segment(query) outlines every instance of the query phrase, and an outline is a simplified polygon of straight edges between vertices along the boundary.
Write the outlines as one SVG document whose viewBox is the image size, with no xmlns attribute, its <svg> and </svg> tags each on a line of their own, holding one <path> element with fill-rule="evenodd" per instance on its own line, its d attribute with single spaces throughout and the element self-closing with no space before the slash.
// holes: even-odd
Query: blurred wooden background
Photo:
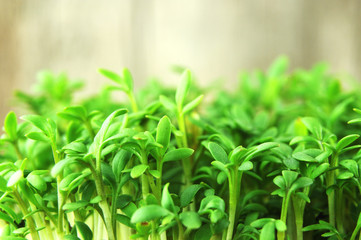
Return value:
<svg viewBox="0 0 361 240">
<path fill-rule="evenodd" d="M 169 69 L 171 65 L 176 64 L 189 67 L 203 84 L 220 77 L 224 78 L 224 85 L 229 87 L 237 81 L 238 74 L 241 69 L 265 68 L 280 54 L 288 55 L 291 61 L 292 67 L 309 67 L 317 61 L 328 61 L 334 72 L 345 73 L 361 80 L 361 1 L 357 0 L 282 1 L 278 0 L 174 0 L 170 1 L 152 0 L 108 0 L 104 1 L 90 0 L 85 1 L 73 0 L 48 1 L 42 0 L 25 1 L 21 0 L 0 0 L 0 120 L 10 108 L 10 99 L 15 89 L 29 90 L 36 78 L 36 74 L 39 70 L 48 69 L 58 72 L 65 71 L 73 78 L 83 79 L 87 81 L 86 93 L 94 93 L 107 81 L 95 71 L 100 67 L 118 70 L 125 66 L 130 68 L 136 80 L 136 87 L 142 86 L 148 77 L 157 76 L 170 83 L 175 83 L 176 79 Z"/>
</svg>

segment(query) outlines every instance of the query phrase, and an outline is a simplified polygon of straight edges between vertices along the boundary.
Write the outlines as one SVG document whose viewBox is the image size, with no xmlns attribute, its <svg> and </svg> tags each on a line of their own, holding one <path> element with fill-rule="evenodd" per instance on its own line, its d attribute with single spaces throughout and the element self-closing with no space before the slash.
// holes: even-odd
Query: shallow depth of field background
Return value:
<svg viewBox="0 0 361 240">
<path fill-rule="evenodd" d="M 57 72 L 66 71 L 71 78 L 86 80 L 85 94 L 98 92 L 99 86 L 108 82 L 95 70 L 100 67 L 119 71 L 126 66 L 132 71 L 137 88 L 143 86 L 149 77 L 158 77 L 169 84 L 176 84 L 177 76 L 169 70 L 172 65 L 189 66 L 203 86 L 216 79 L 224 79 L 224 86 L 230 89 L 237 83 L 239 73 L 241 69 L 251 70 L 257 68 L 264 69 L 278 56 L 282 54 L 289 56 L 292 68 L 297 67 L 307 68 L 320 61 L 328 61 L 333 71 L 343 77 L 354 77 L 361 80 L 361 1 L 357 0 L 282 1 L 278 0 L 174 0 L 170 1 L 152 0 L 113 0 L 101 1 L 91 0 L 83 1 L 69 0 L 47 1 L 0 0 L 0 116 L 1 122 L 7 112 L 13 108 L 11 100 L 14 89 L 29 90 L 36 80 L 36 74 L 39 70 L 48 69 Z"/>
</svg>

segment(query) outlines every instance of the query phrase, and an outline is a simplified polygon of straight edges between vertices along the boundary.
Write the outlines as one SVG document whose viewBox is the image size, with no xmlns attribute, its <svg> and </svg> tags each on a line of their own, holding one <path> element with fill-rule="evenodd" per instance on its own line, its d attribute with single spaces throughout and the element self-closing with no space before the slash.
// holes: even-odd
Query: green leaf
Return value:
<svg viewBox="0 0 361 240">
<path fill-rule="evenodd" d="M 271 222 L 266 223 L 261 230 L 260 237 L 259 239 L 262 240 L 274 240 L 275 238 L 275 223 L 273 221 L 269 221 Z"/>
<path fill-rule="evenodd" d="M 281 220 L 276 220 L 275 222 L 275 226 L 277 230 L 277 231 L 281 232 L 285 232 L 287 229 L 287 227 L 285 223 Z"/>
<path fill-rule="evenodd" d="M 211 142 L 208 144 L 208 148 L 214 159 L 224 164 L 227 164 L 229 162 L 228 159 L 227 154 L 223 148 L 217 144 L 213 142 Z"/>
<path fill-rule="evenodd" d="M 16 185 L 23 177 L 23 172 L 21 170 L 17 170 L 17 171 L 13 173 L 9 180 L 8 179 L 7 187 L 12 187 Z"/>
<path fill-rule="evenodd" d="M 44 133 L 40 132 L 31 132 L 27 134 L 26 133 L 26 137 L 28 137 L 30 139 L 37 141 L 48 142 L 49 140 L 49 139 Z"/>
<path fill-rule="evenodd" d="M 302 151 L 303 152 L 297 152 L 292 154 L 292 157 L 300 161 L 309 162 L 318 162 L 318 160 Z"/>
<path fill-rule="evenodd" d="M 36 207 L 41 208 L 41 207 L 31 188 L 28 186 L 27 181 L 23 180 L 25 181 L 19 181 L 18 189 L 19 189 L 24 196 L 24 199 L 26 199 L 35 205 Z"/>
<path fill-rule="evenodd" d="M 263 226 L 269 222 L 275 220 L 272 218 L 260 218 L 262 219 L 258 219 L 252 222 L 250 225 L 251 226 L 255 228 L 262 228 Z"/>
<path fill-rule="evenodd" d="M 297 179 L 298 173 L 293 171 L 285 170 L 281 172 L 283 173 L 282 174 L 285 181 L 286 187 L 290 187 L 295 180 Z"/>
<path fill-rule="evenodd" d="M 297 189 L 306 187 L 312 185 L 313 182 L 311 178 L 305 177 L 301 177 L 299 178 L 293 182 L 292 187 L 291 185 L 291 190 L 297 190 Z"/>
<path fill-rule="evenodd" d="M 322 221 L 321 220 L 319 224 L 315 224 L 307 226 L 302 229 L 304 231 L 323 230 L 327 230 L 334 231 L 336 230 L 335 227 L 334 227 L 330 224 L 326 222 Z"/>
<path fill-rule="evenodd" d="M 64 204 L 63 209 L 67 213 L 78 210 L 79 209 L 83 208 L 89 204 L 88 202 L 80 200 L 80 201 L 68 203 Z"/>
<path fill-rule="evenodd" d="M 195 234 L 195 235 L 194 239 L 199 240 L 210 240 L 213 234 L 212 231 L 211 226 L 210 224 L 206 224 L 204 225 L 199 229 L 198 230 Z"/>
<path fill-rule="evenodd" d="M 7 114 L 7 115 L 4 122 L 4 129 L 7 134 L 12 141 L 13 139 L 13 141 L 17 139 L 17 118 L 14 112 L 12 111 Z"/>
<path fill-rule="evenodd" d="M 159 100 L 163 107 L 170 111 L 170 112 L 174 112 L 176 110 L 176 106 L 170 99 L 163 95 L 160 95 Z"/>
<path fill-rule="evenodd" d="M 308 203 L 312 202 L 311 201 L 309 197 L 303 192 L 296 192 L 295 195 L 300 198 L 307 202 Z"/>
<path fill-rule="evenodd" d="M 281 188 L 279 189 L 285 189 L 286 187 L 286 183 L 283 177 L 281 176 L 276 176 L 273 180 L 274 184 L 278 186 L 279 187 Z"/>
<path fill-rule="evenodd" d="M 91 204 L 96 204 L 100 202 L 102 200 L 100 196 L 97 196 L 95 197 L 88 202 Z"/>
<path fill-rule="evenodd" d="M 351 172 L 357 177 L 359 177 L 359 167 L 356 161 L 355 160 L 351 160 L 347 159 L 348 160 L 342 160 L 340 163 L 340 165 L 344 167 Z"/>
<path fill-rule="evenodd" d="M 212 195 L 205 197 L 201 202 L 200 208 L 199 209 L 199 213 L 202 214 L 208 210 L 211 209 L 218 209 L 222 211 L 225 211 L 225 203 L 223 199 L 219 197 L 214 195 Z"/>
<path fill-rule="evenodd" d="M 158 205 L 147 205 L 136 210 L 133 214 L 131 218 L 131 222 L 134 223 L 148 222 L 152 220 L 158 219 L 172 214 L 171 212 L 164 208 Z"/>
<path fill-rule="evenodd" d="M 287 57 L 285 56 L 280 56 L 275 60 L 269 68 L 268 71 L 268 77 L 271 78 L 276 78 L 280 77 L 284 74 L 285 74 L 289 64 L 289 61 Z"/>
<path fill-rule="evenodd" d="M 343 180 L 352 178 L 354 175 L 353 173 L 347 171 L 345 172 L 340 173 L 337 177 L 337 179 L 341 179 Z"/>
<path fill-rule="evenodd" d="M 154 177 L 158 179 L 161 178 L 161 172 L 157 170 L 149 170 L 149 173 Z"/>
<path fill-rule="evenodd" d="M 131 223 L 130 218 L 124 215 L 119 214 L 118 213 L 115 217 L 116 220 L 122 224 L 129 227 L 133 229 L 135 229 L 135 225 Z"/>
<path fill-rule="evenodd" d="M 247 156 L 244 161 L 248 161 L 255 157 L 258 154 L 269 150 L 273 148 L 281 146 L 277 143 L 273 142 L 266 142 L 252 148 L 247 154 Z"/>
<path fill-rule="evenodd" d="M 227 174 L 228 174 L 228 171 L 225 165 L 222 163 L 218 161 L 215 161 L 211 162 L 211 164 L 212 165 L 216 168 L 222 171 Z"/>
<path fill-rule="evenodd" d="M 111 71 L 104 69 L 100 69 L 102 68 L 98 69 L 99 74 L 100 73 L 109 79 L 121 85 L 122 85 L 123 81 L 121 77 L 117 74 Z"/>
<path fill-rule="evenodd" d="M 13 209 L 13 206 L 9 206 L 5 204 L 0 204 L 0 209 L 5 212 L 7 216 L 11 217 L 15 222 L 20 223 L 21 221 L 21 219 Z M 11 224 L 13 223 L 12 221 Z"/>
<path fill-rule="evenodd" d="M 131 173 L 131 177 L 133 178 L 137 178 L 141 176 L 149 167 L 150 166 L 143 164 L 139 164 L 141 165 L 138 165 L 132 168 Z"/>
<path fill-rule="evenodd" d="M 125 85 L 127 89 L 127 91 L 128 93 L 133 91 L 133 78 L 130 72 L 127 68 L 124 68 L 123 71 L 123 80 Z"/>
<path fill-rule="evenodd" d="M 11 224 L 15 227 L 17 227 L 14 222 L 14 219 L 13 219 L 8 215 L 2 212 L 0 212 L 0 219 L 1 219 L 9 223 L 10 224 Z"/>
<path fill-rule="evenodd" d="M 310 143 L 317 143 L 317 139 L 313 138 L 315 137 L 307 136 L 298 136 L 294 137 L 290 142 L 289 145 L 292 145 L 297 144 L 301 142 Z"/>
<path fill-rule="evenodd" d="M 252 199 L 258 196 L 264 195 L 268 195 L 268 191 L 262 190 L 253 190 L 249 192 L 243 197 L 242 202 L 244 204 L 248 202 L 250 200 L 254 200 Z"/>
<path fill-rule="evenodd" d="M 97 134 L 94 139 L 94 141 L 95 155 L 97 156 L 99 152 L 101 149 L 103 143 L 106 139 L 105 138 L 112 121 L 116 117 L 124 114 L 128 112 L 127 109 L 123 108 L 115 111 L 106 118 Z"/>
<path fill-rule="evenodd" d="M 87 120 L 87 112 L 84 106 L 71 106 L 66 108 L 61 112 L 57 113 L 58 116 L 67 120 L 74 121 L 82 121 L 82 122 Z"/>
<path fill-rule="evenodd" d="M 42 131 L 46 136 L 50 137 L 51 130 L 50 129 L 49 122 L 45 119 L 47 118 L 37 115 L 25 115 L 20 118 L 31 123 L 36 127 Z"/>
<path fill-rule="evenodd" d="M 185 70 L 181 77 L 180 85 L 178 87 L 176 91 L 176 94 L 175 99 L 178 109 L 182 109 L 183 105 L 185 99 L 187 94 L 190 87 L 191 81 L 191 77 L 192 79 L 191 73 L 189 70 Z"/>
<path fill-rule="evenodd" d="M 163 116 L 160 120 L 157 127 L 156 140 L 156 142 L 162 145 L 163 147 L 163 149 L 158 150 L 162 153 L 159 155 L 163 156 L 167 149 L 170 141 L 171 131 L 171 124 L 170 120 L 167 116 Z"/>
<path fill-rule="evenodd" d="M 226 181 L 228 177 L 226 173 L 222 171 L 218 173 L 217 178 L 217 183 L 221 185 L 222 184 Z"/>
<path fill-rule="evenodd" d="M 172 198 L 170 194 L 168 189 L 169 185 L 169 183 L 167 183 L 164 187 L 163 189 L 161 203 L 162 207 L 163 207 L 171 212 L 176 213 L 176 211 L 174 203 Z"/>
<path fill-rule="evenodd" d="M 185 159 L 189 157 L 193 154 L 194 150 L 189 148 L 179 148 L 167 152 L 164 157 L 163 160 L 163 162 L 177 161 L 180 160 Z"/>
<path fill-rule="evenodd" d="M 190 112 L 194 109 L 200 104 L 203 99 L 204 95 L 201 95 L 199 96 L 195 99 L 184 106 L 183 110 L 183 114 L 186 114 Z"/>
<path fill-rule="evenodd" d="M 250 161 L 245 161 L 247 162 L 243 162 L 238 169 L 240 171 L 248 171 L 253 169 L 253 163 Z"/>
<path fill-rule="evenodd" d="M 322 164 L 317 167 L 317 168 L 313 170 L 310 177 L 313 179 L 317 178 L 319 176 L 325 172 L 326 172 L 326 171 L 329 167 L 329 163 L 322 163 Z"/>
<path fill-rule="evenodd" d="M 81 239 L 74 235 L 68 234 L 70 235 L 65 235 L 64 238 L 64 240 L 81 240 Z"/>
<path fill-rule="evenodd" d="M 120 149 L 114 157 L 112 163 L 112 170 L 114 174 L 117 183 L 118 182 L 119 182 L 123 170 L 130 160 L 132 156 L 132 153 L 126 150 L 122 149 Z"/>
<path fill-rule="evenodd" d="M 66 158 L 62 160 L 61 160 L 52 167 L 51 171 L 51 175 L 54 177 L 58 176 L 64 169 L 67 165 L 68 166 L 73 163 L 76 162 L 76 159 L 72 158 Z"/>
<path fill-rule="evenodd" d="M 318 119 L 311 117 L 305 117 L 301 119 L 302 121 L 310 132 L 319 140 L 322 140 L 322 127 Z"/>
<path fill-rule="evenodd" d="M 182 212 L 179 216 L 181 223 L 189 229 L 197 229 L 201 227 L 202 223 L 200 217 L 198 213 L 194 212 L 186 211 L 188 212 Z"/>
<path fill-rule="evenodd" d="M 93 239 L 93 235 L 92 231 L 86 223 L 78 221 L 75 221 L 75 226 L 76 224 L 77 229 L 83 238 L 83 240 L 91 240 Z"/>
<path fill-rule="evenodd" d="M 180 204 L 182 208 L 186 206 L 190 203 L 197 193 L 203 186 L 201 185 L 192 185 L 188 187 L 181 193 L 180 198 Z"/>
<path fill-rule="evenodd" d="M 80 179 L 78 178 L 82 176 L 81 173 L 72 173 L 68 175 L 63 179 L 62 180 L 59 185 L 59 189 L 64 192 L 70 191 L 73 190 L 69 187 L 72 185 L 73 181 L 74 183 Z"/>
<path fill-rule="evenodd" d="M 85 145 L 84 144 L 84 143 L 78 141 L 74 141 L 66 145 L 61 149 L 66 150 L 67 150 L 79 153 L 83 153 L 87 152 L 87 149 Z"/>
<path fill-rule="evenodd" d="M 341 139 L 338 142 L 336 146 L 336 151 L 339 152 L 343 149 L 349 145 L 357 139 L 359 138 L 359 135 L 357 134 L 351 134 L 353 135 L 349 135 Z"/>
<path fill-rule="evenodd" d="M 43 177 L 40 176 L 35 174 L 30 173 L 26 178 L 31 185 L 38 190 L 42 192 L 46 190 L 47 189 L 47 185 Z"/>
<path fill-rule="evenodd" d="M 270 194 L 273 195 L 277 195 L 283 198 L 283 196 L 284 198 L 286 194 L 286 190 L 284 189 L 278 189 L 274 191 Z"/>
<path fill-rule="evenodd" d="M 114 189 L 116 189 L 116 180 L 114 174 L 112 170 L 112 168 L 108 163 L 102 162 L 101 165 L 101 172 L 105 183 L 109 184 Z"/>
</svg>

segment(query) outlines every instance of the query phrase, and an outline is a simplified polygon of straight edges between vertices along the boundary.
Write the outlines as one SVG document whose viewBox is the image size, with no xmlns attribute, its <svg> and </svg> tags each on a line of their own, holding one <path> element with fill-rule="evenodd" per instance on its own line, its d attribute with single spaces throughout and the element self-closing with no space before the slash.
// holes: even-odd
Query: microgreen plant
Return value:
<svg viewBox="0 0 361 240">
<path fill-rule="evenodd" d="M 98 77 L 111 80 L 109 85 L 101 90 L 99 94 L 80 101 L 74 101 L 73 94 L 83 85 L 70 80 L 64 74 L 40 73 L 36 93 L 16 92 L 17 100 L 25 105 L 29 114 L 18 117 L 14 112 L 9 112 L 4 120 L 3 135 L 0 141 L 0 222 L 2 239 L 82 239 L 86 240 L 97 239 L 150 239 L 154 240 L 177 239 L 216 239 L 225 240 L 238 239 L 283 240 L 322 239 L 361 239 L 361 162 L 360 139 L 361 89 L 357 83 L 351 83 L 353 88 L 344 89 L 340 81 L 328 73 L 326 64 L 315 65 L 312 69 L 288 72 L 288 59 L 282 56 L 272 64 L 268 71 L 242 72 L 239 87 L 230 92 L 209 89 L 203 90 L 197 87 L 193 73 L 188 70 L 182 71 L 177 89 L 166 88 L 154 80 L 143 90 L 135 91 L 133 78 L 128 68 L 119 73 L 100 68 Z M 123 103 L 112 99 L 115 94 L 127 96 Z M 202 101 L 207 95 L 207 102 Z"/>
</svg>

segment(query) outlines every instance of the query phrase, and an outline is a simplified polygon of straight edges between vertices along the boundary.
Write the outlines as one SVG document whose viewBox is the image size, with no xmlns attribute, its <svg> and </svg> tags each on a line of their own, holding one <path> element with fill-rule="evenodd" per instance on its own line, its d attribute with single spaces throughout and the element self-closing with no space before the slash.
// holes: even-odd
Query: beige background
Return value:
<svg viewBox="0 0 361 240">
<path fill-rule="evenodd" d="M 223 78 L 225 86 L 229 88 L 236 83 L 238 74 L 241 69 L 265 68 L 280 54 L 288 54 L 293 67 L 309 67 L 317 61 L 328 61 L 332 67 L 332 71 L 339 73 L 347 73 L 361 80 L 361 0 L 295 0 L 291 1 L 281 0 L 138 0 L 106 0 L 102 1 L 90 0 L 0 0 L 0 120 L 11 107 L 9 99 L 15 89 L 28 90 L 35 80 L 37 72 L 42 69 L 49 69 L 56 72 L 65 71 L 73 78 L 81 78 L 87 81 L 86 93 L 95 93 L 106 81 L 95 70 L 100 67 L 118 70 L 125 66 L 130 68 L 136 80 L 136 87 L 142 86 L 147 78 L 155 76 L 170 84 L 175 83 L 178 78 L 169 70 L 171 65 L 176 64 L 189 67 L 203 84 L 218 78 Z"/>
</svg>

